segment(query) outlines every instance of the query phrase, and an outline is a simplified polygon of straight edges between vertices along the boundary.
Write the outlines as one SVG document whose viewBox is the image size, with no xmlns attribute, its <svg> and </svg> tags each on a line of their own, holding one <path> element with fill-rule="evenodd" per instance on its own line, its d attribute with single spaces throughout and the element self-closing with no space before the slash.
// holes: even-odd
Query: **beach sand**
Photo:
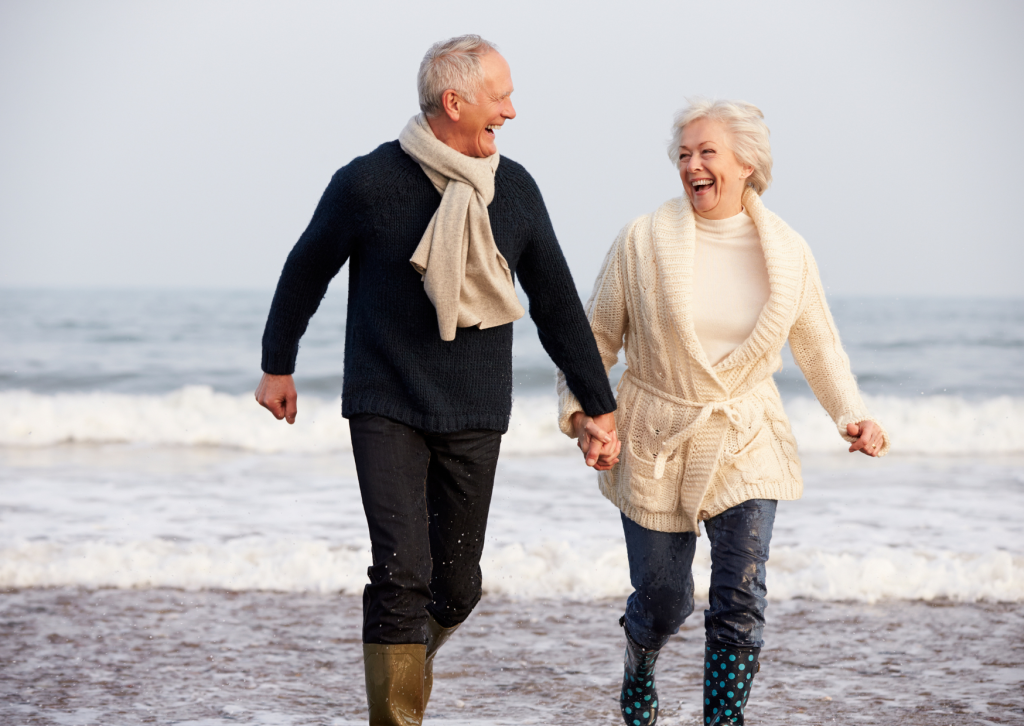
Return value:
<svg viewBox="0 0 1024 726">
<path fill-rule="evenodd" d="M 239 724 L 366 724 L 360 648 L 360 599 L 355 596 L 223 591 L 26 589 L 0 594 L 0 724 L 119 725 L 151 723 L 204 726 Z M 1024 723 L 1024 605 L 905 601 L 871 604 L 790 600 L 770 603 L 762 665 L 748 710 L 748 724 L 899 724 L 927 726 Z M 623 639 L 617 623 L 623 601 L 511 600 L 488 596 L 438 657 L 434 694 L 426 720 L 448 724 L 619 724 L 617 701 Z M 658 676 L 663 726 L 700 724 L 702 620 L 700 607 L 660 656 Z"/>
</svg>

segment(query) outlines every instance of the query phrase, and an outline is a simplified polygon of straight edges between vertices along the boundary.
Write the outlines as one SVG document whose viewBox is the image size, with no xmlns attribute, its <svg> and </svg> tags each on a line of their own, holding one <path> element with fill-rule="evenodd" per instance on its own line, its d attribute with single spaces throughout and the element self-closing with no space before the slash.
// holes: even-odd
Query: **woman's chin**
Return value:
<svg viewBox="0 0 1024 726">
<path fill-rule="evenodd" d="M 717 206 L 717 200 L 714 200 L 699 197 L 690 200 L 696 213 L 703 216 L 713 213 Z"/>
</svg>

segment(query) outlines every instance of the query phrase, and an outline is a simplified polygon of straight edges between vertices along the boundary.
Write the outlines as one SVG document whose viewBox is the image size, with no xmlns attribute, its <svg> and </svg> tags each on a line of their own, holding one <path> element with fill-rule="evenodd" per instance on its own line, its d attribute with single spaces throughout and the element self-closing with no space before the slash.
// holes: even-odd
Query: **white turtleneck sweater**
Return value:
<svg viewBox="0 0 1024 726">
<path fill-rule="evenodd" d="M 752 333 L 770 293 L 769 280 L 758 231 L 751 217 L 745 211 L 724 220 L 711 220 L 695 215 L 696 235 L 692 315 L 696 335 L 711 365 L 716 365 L 742 344 Z"/>
</svg>

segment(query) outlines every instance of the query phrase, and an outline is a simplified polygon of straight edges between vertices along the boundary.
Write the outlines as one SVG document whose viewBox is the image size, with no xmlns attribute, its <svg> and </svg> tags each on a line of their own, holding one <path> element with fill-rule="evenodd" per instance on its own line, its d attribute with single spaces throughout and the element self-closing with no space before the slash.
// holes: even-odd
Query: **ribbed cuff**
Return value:
<svg viewBox="0 0 1024 726">
<path fill-rule="evenodd" d="M 290 352 L 271 351 L 264 349 L 262 353 L 261 367 L 263 372 L 272 375 L 292 375 L 295 370 L 298 349 L 297 348 Z"/>
<path fill-rule="evenodd" d="M 582 409 L 588 416 L 592 417 L 614 412 L 617 408 L 617 404 L 613 393 L 607 383 L 604 391 L 594 392 L 590 392 L 582 398 L 579 399 Z"/>
</svg>

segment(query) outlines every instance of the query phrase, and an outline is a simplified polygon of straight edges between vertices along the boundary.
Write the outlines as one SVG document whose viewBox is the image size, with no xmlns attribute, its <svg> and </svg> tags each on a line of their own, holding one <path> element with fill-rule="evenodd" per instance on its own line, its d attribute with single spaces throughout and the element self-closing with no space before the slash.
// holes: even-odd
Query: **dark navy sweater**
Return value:
<svg viewBox="0 0 1024 726">
<path fill-rule="evenodd" d="M 394 140 L 353 161 L 334 174 L 308 226 L 289 255 L 279 280 L 263 336 L 262 370 L 270 374 L 293 374 L 300 340 L 331 281 L 347 260 L 350 274 L 341 414 L 347 417 L 363 413 L 382 415 L 425 431 L 439 433 L 468 429 L 508 430 L 512 395 L 512 323 L 488 329 L 459 328 L 454 341 L 441 340 L 435 308 L 426 294 L 421 278 L 409 261 L 442 198 L 419 166 Z M 586 317 L 536 183 L 521 165 L 503 156 L 496 173 L 494 198 L 488 209 L 494 240 L 529 299 L 529 311 L 538 328 L 539 339 L 590 416 L 614 411 L 616 404 Z"/>
</svg>

